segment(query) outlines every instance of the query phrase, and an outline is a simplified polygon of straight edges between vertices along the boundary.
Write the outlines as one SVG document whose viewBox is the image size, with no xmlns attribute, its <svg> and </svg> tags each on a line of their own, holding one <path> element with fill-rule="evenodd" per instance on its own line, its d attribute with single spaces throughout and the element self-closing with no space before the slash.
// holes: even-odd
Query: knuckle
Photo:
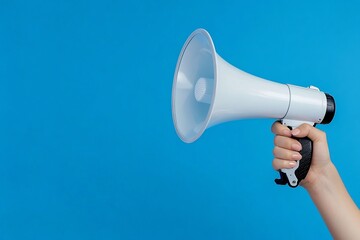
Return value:
<svg viewBox="0 0 360 240">
<path fill-rule="evenodd" d="M 280 125 L 278 121 L 277 121 L 273 123 L 271 127 L 271 131 L 276 134 L 278 132 L 279 126 Z"/>
<path fill-rule="evenodd" d="M 281 168 L 279 165 L 280 163 L 279 164 L 280 160 L 276 158 L 274 158 L 273 162 L 272 160 L 272 165 L 273 169 L 277 170 Z"/>
<path fill-rule="evenodd" d="M 274 157 L 278 158 L 279 157 L 283 154 L 281 154 L 281 149 L 279 147 L 275 146 L 273 150 L 273 153 Z"/>
<path fill-rule="evenodd" d="M 308 124 L 305 123 L 301 125 L 301 129 L 302 128 L 306 131 L 308 132 L 309 130 L 310 132 L 311 126 Z"/>
<path fill-rule="evenodd" d="M 275 169 L 277 169 L 276 166 L 275 160 L 276 162 L 275 158 L 272 162 L 272 165 L 273 169 L 277 170 Z"/>
<path fill-rule="evenodd" d="M 278 151 L 276 146 L 274 147 L 272 152 L 275 157 L 277 155 L 277 151 Z"/>
<path fill-rule="evenodd" d="M 281 136 L 277 135 L 274 137 L 274 145 L 278 146 L 279 145 L 280 137 Z"/>
</svg>

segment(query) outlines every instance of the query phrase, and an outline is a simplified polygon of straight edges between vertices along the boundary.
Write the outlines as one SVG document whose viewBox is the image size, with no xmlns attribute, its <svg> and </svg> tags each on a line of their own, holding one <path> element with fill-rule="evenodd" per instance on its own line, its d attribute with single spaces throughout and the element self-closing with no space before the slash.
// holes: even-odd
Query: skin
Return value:
<svg viewBox="0 0 360 240">
<path fill-rule="evenodd" d="M 312 164 L 306 178 L 300 184 L 306 189 L 319 211 L 334 239 L 342 239 L 351 240 L 360 239 L 360 211 L 348 193 L 335 166 L 331 161 L 326 136 L 324 132 L 307 124 L 302 125 L 292 131 L 278 122 L 275 122 L 272 127 L 272 131 L 275 135 L 274 144 L 275 146 L 273 152 L 274 155 L 273 166 L 275 170 L 286 168 L 291 168 L 295 165 L 295 161 L 300 160 L 302 156 L 298 153 L 301 149 L 301 144 L 296 140 L 292 138 L 293 136 L 298 138 L 309 137 L 313 142 L 313 153 Z"/>
</svg>

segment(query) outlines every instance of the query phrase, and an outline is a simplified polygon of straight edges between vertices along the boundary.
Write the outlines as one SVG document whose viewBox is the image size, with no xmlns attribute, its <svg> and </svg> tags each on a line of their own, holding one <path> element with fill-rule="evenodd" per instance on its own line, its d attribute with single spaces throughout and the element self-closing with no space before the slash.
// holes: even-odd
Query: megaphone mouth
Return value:
<svg viewBox="0 0 360 240">
<path fill-rule="evenodd" d="M 212 39 L 209 33 L 204 29 L 197 29 L 190 35 L 183 46 L 179 56 L 174 76 L 172 92 L 172 114 L 175 127 L 177 134 L 184 142 L 191 143 L 198 139 L 203 133 L 208 126 L 213 109 L 217 80 L 216 53 Z"/>
</svg>

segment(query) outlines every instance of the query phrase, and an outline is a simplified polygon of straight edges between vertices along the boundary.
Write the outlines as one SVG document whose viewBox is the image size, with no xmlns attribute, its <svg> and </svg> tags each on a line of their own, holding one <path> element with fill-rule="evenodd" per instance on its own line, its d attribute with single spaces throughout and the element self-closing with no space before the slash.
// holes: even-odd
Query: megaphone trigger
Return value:
<svg viewBox="0 0 360 240">
<path fill-rule="evenodd" d="M 286 175 L 286 173 L 285 173 L 280 170 L 278 170 L 279 174 L 280 174 L 280 178 L 279 179 L 275 179 L 275 183 L 279 185 L 286 185 L 288 183 L 288 179 Z"/>
</svg>

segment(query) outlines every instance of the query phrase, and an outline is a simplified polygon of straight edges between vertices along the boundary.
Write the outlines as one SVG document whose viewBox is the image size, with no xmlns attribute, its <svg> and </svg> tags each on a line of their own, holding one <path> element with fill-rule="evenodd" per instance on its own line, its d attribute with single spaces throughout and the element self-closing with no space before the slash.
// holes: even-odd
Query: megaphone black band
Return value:
<svg viewBox="0 0 360 240">
<path fill-rule="evenodd" d="M 322 122 L 320 123 L 324 124 L 327 124 L 331 122 L 335 114 L 335 101 L 333 97 L 329 94 L 325 93 L 327 100 L 327 106 L 326 113 Z"/>
</svg>

